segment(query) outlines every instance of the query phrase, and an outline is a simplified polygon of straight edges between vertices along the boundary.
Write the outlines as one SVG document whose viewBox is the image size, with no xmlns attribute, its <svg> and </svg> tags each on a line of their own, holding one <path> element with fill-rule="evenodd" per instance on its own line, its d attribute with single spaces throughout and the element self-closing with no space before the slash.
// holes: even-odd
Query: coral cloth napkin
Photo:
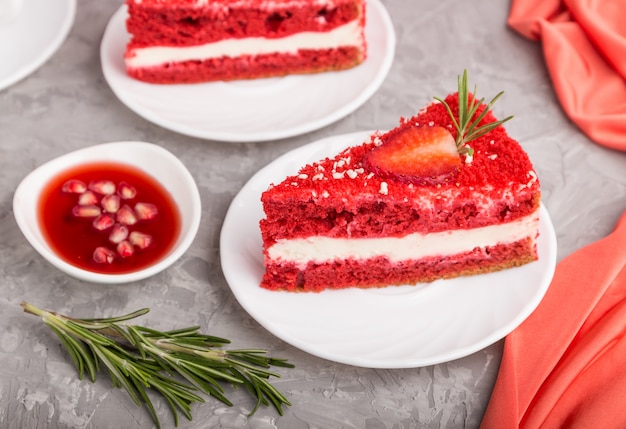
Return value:
<svg viewBox="0 0 626 429">
<path fill-rule="evenodd" d="M 553 280 L 544 298 L 535 311 L 505 339 L 503 358 L 492 396 L 481 425 L 481 429 L 540 428 L 596 428 L 609 429 L 626 428 L 626 213 L 624 213 L 612 234 L 570 255 L 558 264 Z"/>
<path fill-rule="evenodd" d="M 558 99 L 569 118 L 593 141 L 614 149 L 626 150 L 626 0 L 513 0 L 508 21 L 509 26 L 531 40 L 541 40 L 545 59 Z"/>
</svg>

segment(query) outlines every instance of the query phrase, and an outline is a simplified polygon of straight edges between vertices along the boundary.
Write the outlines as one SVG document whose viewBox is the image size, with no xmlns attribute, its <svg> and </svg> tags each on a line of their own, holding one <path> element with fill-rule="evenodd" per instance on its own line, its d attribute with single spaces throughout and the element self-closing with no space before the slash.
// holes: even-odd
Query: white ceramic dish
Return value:
<svg viewBox="0 0 626 429">
<path fill-rule="evenodd" d="M 538 246 L 539 260 L 521 267 L 483 275 L 437 281 L 433 283 L 371 290 L 351 289 L 313 293 L 272 292 L 258 287 L 264 271 L 261 238 L 258 223 L 263 216 L 260 195 L 270 184 L 282 181 L 286 175 L 295 174 L 301 165 L 335 154 L 346 147 L 360 143 L 371 133 L 356 133 L 331 137 L 296 149 L 275 160 L 250 179 L 233 201 L 225 219 L 221 235 L 221 258 L 224 275 L 236 298 L 248 313 L 273 334 L 296 347 L 319 357 L 356 366 L 380 368 L 401 368 L 431 365 L 459 358 L 480 350 L 504 337 L 522 322 L 536 307 L 543 297 L 552 278 L 556 262 L 556 238 L 548 213 L 542 205 Z"/>
<path fill-rule="evenodd" d="M 125 72 L 123 56 L 129 36 L 125 30 L 126 8 L 122 7 L 112 17 L 105 31 L 101 46 L 101 60 L 104 76 L 116 96 L 129 108 L 149 121 L 168 129 L 187 135 L 200 138 L 231 142 L 257 142 L 290 137 L 318 129 L 342 118 L 355 110 L 371 97 L 380 86 L 388 73 L 393 61 L 395 46 L 395 35 L 391 20 L 383 5 L 377 0 L 368 0 L 367 11 L 366 37 L 368 42 L 368 57 L 361 65 L 346 71 L 308 75 L 295 75 L 278 78 L 260 79 L 248 81 L 218 82 L 188 85 L 156 85 L 141 82 L 131 78 Z"/>
<path fill-rule="evenodd" d="M 76 6 L 76 0 L 24 0 L 16 15 L 11 22 L 0 24 L 0 86 L 0 90 L 9 86 L 29 75 L 46 62 L 59 48 L 68 34 L 74 21 Z"/>
<path fill-rule="evenodd" d="M 191 244 L 197 232 L 201 216 L 201 202 L 197 186 L 190 173 L 178 158 L 162 147 L 144 142 L 114 142 L 88 147 L 59 157 L 40 166 L 23 179 L 14 194 L 13 205 L 14 214 L 19 227 L 30 244 L 47 260 L 53 265 L 66 273 L 82 280 L 98 283 L 126 283 L 143 279 L 153 275 L 165 269 L 181 257 Z M 99 162 L 117 162 L 129 164 L 147 173 L 159 181 L 172 196 L 180 211 L 181 217 L 181 232 L 175 244 L 169 253 L 149 267 L 135 272 L 122 274 L 104 274 L 87 271 L 76 267 L 59 258 L 52 250 L 42 234 L 37 215 L 38 198 L 49 179 L 66 170 L 76 166 L 94 161 Z"/>
</svg>

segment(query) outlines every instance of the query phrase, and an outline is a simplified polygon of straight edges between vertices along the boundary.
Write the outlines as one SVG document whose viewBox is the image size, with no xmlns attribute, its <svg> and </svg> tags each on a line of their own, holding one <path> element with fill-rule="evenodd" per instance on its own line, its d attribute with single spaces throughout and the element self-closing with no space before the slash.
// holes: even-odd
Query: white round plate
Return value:
<svg viewBox="0 0 626 429">
<path fill-rule="evenodd" d="M 272 183 L 279 183 L 288 175 L 295 174 L 300 166 L 337 153 L 346 147 L 362 143 L 370 133 L 363 132 L 336 136 L 303 146 L 278 158 L 251 178 L 232 202 L 225 219 L 221 234 L 221 258 L 224 275 L 236 298 L 248 313 L 270 332 L 290 344 L 316 356 L 342 363 L 370 368 L 407 368 L 431 365 L 467 356 L 503 338 L 521 323 L 537 306 L 545 294 L 553 275 L 556 262 L 556 236 L 547 211 L 542 205 L 540 215 L 539 260 L 523 266 L 498 272 L 410 286 L 397 286 L 379 289 L 361 289 L 327 290 L 320 293 L 296 293 L 269 291 L 259 286 L 264 270 L 261 238 L 258 222 L 264 216 L 259 196 Z"/>
<path fill-rule="evenodd" d="M 10 22 L 0 22 L 0 75 L 0 90 L 9 86 L 29 75 L 46 62 L 57 50 L 61 45 L 69 32 L 74 21 L 76 6 L 76 0 L 24 0 L 17 13 Z"/>
<path fill-rule="evenodd" d="M 101 59 L 104 76 L 116 96 L 129 108 L 147 120 L 170 130 L 194 137 L 231 142 L 256 142 L 285 138 L 306 133 L 325 126 L 353 112 L 375 93 L 387 75 L 393 60 L 395 48 L 395 34 L 389 15 L 379 0 L 368 0 L 366 20 L 367 59 L 357 67 L 345 71 L 303 75 L 293 75 L 277 78 L 176 85 L 161 85 L 145 83 L 131 78 L 126 74 L 123 59 L 125 49 L 129 36 L 125 28 L 127 12 L 125 5 L 113 15 L 105 31 L 101 46 Z"/>
</svg>

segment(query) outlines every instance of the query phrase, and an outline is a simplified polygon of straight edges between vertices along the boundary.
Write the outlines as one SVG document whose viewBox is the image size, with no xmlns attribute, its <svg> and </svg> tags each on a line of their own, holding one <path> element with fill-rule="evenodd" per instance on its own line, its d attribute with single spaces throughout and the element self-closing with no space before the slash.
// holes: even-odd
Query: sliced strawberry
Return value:
<svg viewBox="0 0 626 429">
<path fill-rule="evenodd" d="M 461 161 L 454 138 L 447 129 L 437 126 L 425 126 L 423 127 L 409 127 L 394 135 L 380 146 L 372 150 L 364 159 L 364 167 L 380 176 L 419 184 L 439 184 L 450 180 L 459 172 Z"/>
</svg>

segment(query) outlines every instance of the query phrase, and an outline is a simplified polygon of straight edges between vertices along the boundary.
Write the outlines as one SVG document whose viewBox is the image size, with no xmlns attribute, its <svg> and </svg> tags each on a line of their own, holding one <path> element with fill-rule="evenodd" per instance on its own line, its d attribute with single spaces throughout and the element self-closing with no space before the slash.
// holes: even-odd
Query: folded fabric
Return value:
<svg viewBox="0 0 626 429">
<path fill-rule="evenodd" d="M 614 149 L 626 150 L 626 0 L 513 0 L 507 24 L 530 40 L 541 40 L 546 64 L 558 98 L 566 114 L 593 141 Z"/>
<path fill-rule="evenodd" d="M 626 212 L 612 234 L 570 255 L 558 264 L 553 280 L 544 298 L 537 308 L 519 327 L 506 337 L 501 365 L 493 392 L 481 425 L 481 429 L 538 428 L 598 428 L 609 429 L 626 428 Z"/>
</svg>

